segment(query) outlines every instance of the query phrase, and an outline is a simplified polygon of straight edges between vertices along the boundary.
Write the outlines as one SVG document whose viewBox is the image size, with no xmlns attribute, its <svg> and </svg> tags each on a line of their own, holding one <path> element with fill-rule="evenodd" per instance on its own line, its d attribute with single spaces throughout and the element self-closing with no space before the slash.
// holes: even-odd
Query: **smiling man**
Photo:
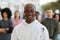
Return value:
<svg viewBox="0 0 60 40">
<path fill-rule="evenodd" d="M 34 4 L 26 4 L 24 8 L 25 19 L 24 22 L 23 20 L 21 24 L 14 28 L 12 35 L 11 40 L 49 40 L 49 35 L 47 29 L 45 28 L 46 27 L 41 24 L 36 20 L 35 19 L 35 15 L 36 9 Z"/>
</svg>

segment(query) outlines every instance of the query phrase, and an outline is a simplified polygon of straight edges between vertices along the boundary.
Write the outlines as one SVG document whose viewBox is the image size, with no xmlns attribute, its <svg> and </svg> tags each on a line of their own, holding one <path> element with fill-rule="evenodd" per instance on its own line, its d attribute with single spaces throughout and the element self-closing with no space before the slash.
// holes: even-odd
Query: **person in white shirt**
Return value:
<svg viewBox="0 0 60 40">
<path fill-rule="evenodd" d="M 20 24 L 16 27 L 14 29 L 12 33 L 11 40 L 49 40 L 49 35 L 48 31 L 45 26 L 44 26 L 38 22 L 35 18 L 35 13 L 36 9 L 34 4 L 26 4 L 24 8 L 25 20 L 23 20 L 21 24 Z"/>
</svg>

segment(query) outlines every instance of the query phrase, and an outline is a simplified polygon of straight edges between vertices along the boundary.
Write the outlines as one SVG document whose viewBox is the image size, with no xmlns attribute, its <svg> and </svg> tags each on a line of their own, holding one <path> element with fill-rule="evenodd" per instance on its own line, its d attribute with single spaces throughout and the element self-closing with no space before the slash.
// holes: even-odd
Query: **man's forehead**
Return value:
<svg viewBox="0 0 60 40">
<path fill-rule="evenodd" d="M 36 10 L 36 9 L 35 5 L 31 4 L 29 4 L 25 5 L 25 9 L 24 7 L 25 10 L 30 8 L 31 9 Z"/>
</svg>

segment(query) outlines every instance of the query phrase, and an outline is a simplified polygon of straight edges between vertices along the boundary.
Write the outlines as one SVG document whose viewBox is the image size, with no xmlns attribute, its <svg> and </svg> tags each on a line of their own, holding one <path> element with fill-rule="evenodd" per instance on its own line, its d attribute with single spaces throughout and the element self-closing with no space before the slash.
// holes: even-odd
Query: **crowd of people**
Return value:
<svg viewBox="0 0 60 40">
<path fill-rule="evenodd" d="M 26 4 L 24 7 L 24 15 L 22 20 L 21 17 L 21 16 L 19 11 L 17 10 L 16 12 L 15 10 L 14 17 L 15 18 L 11 18 L 12 14 L 11 10 L 9 8 L 5 8 L 0 10 L 2 19 L 0 21 L 0 40 L 60 40 L 60 14 L 58 14 L 54 13 L 52 9 L 50 8 L 45 9 L 44 12 L 46 15 L 45 14 L 44 18 L 41 19 L 39 16 L 40 14 L 37 10 L 36 12 L 36 8 L 34 4 Z M 46 17 L 45 18 L 45 16 L 46 16 Z"/>
</svg>

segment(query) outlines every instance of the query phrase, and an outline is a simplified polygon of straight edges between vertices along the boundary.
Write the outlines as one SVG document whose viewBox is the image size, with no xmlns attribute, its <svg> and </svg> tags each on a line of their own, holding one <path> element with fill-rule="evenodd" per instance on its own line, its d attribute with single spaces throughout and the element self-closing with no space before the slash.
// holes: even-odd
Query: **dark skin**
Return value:
<svg viewBox="0 0 60 40">
<path fill-rule="evenodd" d="M 34 20 L 35 16 L 35 13 L 36 9 L 34 5 L 32 4 L 28 4 L 24 6 L 26 7 L 24 9 L 26 20 L 25 20 L 28 24 L 32 23 L 35 19 Z"/>
</svg>

